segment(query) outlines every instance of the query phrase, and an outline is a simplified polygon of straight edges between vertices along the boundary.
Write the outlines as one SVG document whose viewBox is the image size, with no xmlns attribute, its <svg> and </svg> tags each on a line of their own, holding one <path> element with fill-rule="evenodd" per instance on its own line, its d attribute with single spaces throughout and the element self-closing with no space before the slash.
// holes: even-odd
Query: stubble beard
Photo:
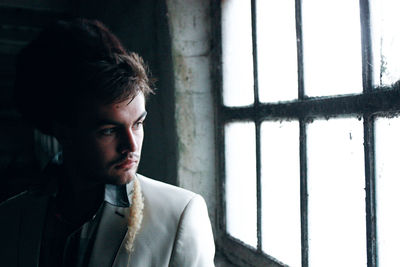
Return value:
<svg viewBox="0 0 400 267">
<path fill-rule="evenodd" d="M 129 156 L 129 155 L 120 160 L 120 161 L 124 161 L 126 159 L 133 159 L 137 161 L 137 163 L 132 167 L 128 169 L 119 169 L 114 163 L 113 165 L 109 167 L 111 172 L 106 178 L 105 176 L 105 183 L 112 184 L 121 185 L 130 183 L 134 178 L 136 175 L 137 170 L 139 166 L 140 160 L 140 155 L 135 155 Z"/>
<path fill-rule="evenodd" d="M 105 183 L 109 184 L 122 185 L 130 183 L 134 178 L 136 174 L 137 168 L 137 166 L 127 170 L 116 170 L 117 172 L 116 174 L 106 177 L 105 182 Z"/>
</svg>

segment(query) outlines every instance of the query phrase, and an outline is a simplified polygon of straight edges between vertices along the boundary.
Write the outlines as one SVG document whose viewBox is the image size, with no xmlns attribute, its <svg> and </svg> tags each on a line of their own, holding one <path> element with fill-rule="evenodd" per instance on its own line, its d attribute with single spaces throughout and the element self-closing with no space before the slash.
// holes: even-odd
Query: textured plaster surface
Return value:
<svg viewBox="0 0 400 267">
<path fill-rule="evenodd" d="M 168 0 L 167 5 L 172 43 L 172 53 L 174 70 L 175 92 L 175 116 L 177 131 L 177 161 L 178 185 L 198 193 L 204 197 L 208 205 L 211 221 L 215 226 L 216 188 L 215 165 L 214 111 L 210 71 L 211 58 L 210 51 L 210 19 L 209 0 Z"/>
</svg>

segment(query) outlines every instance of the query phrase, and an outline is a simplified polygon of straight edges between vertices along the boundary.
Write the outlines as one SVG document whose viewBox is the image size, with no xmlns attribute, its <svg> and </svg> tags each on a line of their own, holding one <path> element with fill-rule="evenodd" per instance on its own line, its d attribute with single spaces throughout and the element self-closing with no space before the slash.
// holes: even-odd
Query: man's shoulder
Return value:
<svg viewBox="0 0 400 267">
<path fill-rule="evenodd" d="M 6 200 L 0 203 L 0 214 L 20 213 L 22 208 L 23 209 L 27 209 L 31 207 L 31 206 L 35 206 L 39 205 L 46 204 L 49 197 L 50 196 L 42 193 L 44 192 L 34 190 L 34 191 L 27 190 L 9 198 Z"/>
<path fill-rule="evenodd" d="M 138 177 L 141 187 L 146 207 L 146 203 L 147 204 L 154 208 L 172 211 L 173 210 L 177 211 L 178 213 L 182 212 L 189 203 L 193 200 L 202 199 L 202 197 L 195 193 L 188 190 L 143 176 L 144 175 L 138 175 Z"/>
<path fill-rule="evenodd" d="M 180 198 L 186 198 L 190 199 L 196 196 L 197 194 L 193 192 L 183 188 L 163 182 L 138 174 L 138 178 L 140 182 L 143 191 L 147 191 L 155 193 L 162 193 L 162 195 L 171 195 Z"/>
<path fill-rule="evenodd" d="M 7 199 L 0 203 L 0 210 L 5 208 L 18 206 L 25 203 L 25 202 L 29 202 L 29 200 L 31 197 L 31 193 L 28 191 L 24 191 L 22 192 L 17 194 Z"/>
<path fill-rule="evenodd" d="M 0 203 L 0 213 L 5 209 L 13 208 L 17 208 L 22 205 L 23 206 L 29 206 L 46 203 L 52 195 L 53 197 L 58 189 L 58 177 L 56 172 L 59 168 L 49 164 L 44 171 L 39 174 L 41 182 L 40 184 L 30 186 L 24 191 L 12 196 Z"/>
</svg>

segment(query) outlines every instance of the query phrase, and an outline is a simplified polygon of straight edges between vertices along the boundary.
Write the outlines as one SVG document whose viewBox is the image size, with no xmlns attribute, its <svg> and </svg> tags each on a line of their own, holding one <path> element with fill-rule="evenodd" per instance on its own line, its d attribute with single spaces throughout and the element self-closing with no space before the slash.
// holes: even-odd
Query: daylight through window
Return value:
<svg viewBox="0 0 400 267">
<path fill-rule="evenodd" d="M 400 5 L 397 0 L 251 0 L 225 0 L 220 3 L 221 41 L 221 89 L 219 95 L 218 136 L 220 153 L 221 199 L 220 228 L 225 233 L 218 242 L 225 255 L 240 266 L 300 266 L 304 267 L 337 266 L 396 266 L 400 264 L 397 253 L 400 249 L 399 212 L 396 204 L 400 202 L 398 191 L 400 183 L 396 152 L 400 150 L 400 125 L 398 115 L 400 111 L 400 91 L 390 85 L 400 79 L 400 35 L 398 10 Z"/>
</svg>

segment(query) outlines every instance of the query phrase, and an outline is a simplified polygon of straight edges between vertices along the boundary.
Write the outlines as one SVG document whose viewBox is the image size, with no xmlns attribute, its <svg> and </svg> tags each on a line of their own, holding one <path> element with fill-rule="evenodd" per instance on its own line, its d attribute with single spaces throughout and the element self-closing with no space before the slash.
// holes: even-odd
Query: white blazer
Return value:
<svg viewBox="0 0 400 267">
<path fill-rule="evenodd" d="M 210 267 L 215 266 L 213 262 L 215 247 L 210 223 L 205 202 L 201 196 L 186 190 L 138 175 L 142 190 L 144 201 L 143 219 L 141 228 L 136 236 L 134 244 L 134 251 L 131 256 L 126 250 L 125 246 L 129 208 L 122 208 L 105 203 L 90 260 L 89 267 Z M 0 262 L 1 266 L 17 267 L 27 267 L 38 266 L 41 240 L 49 197 L 29 194 L 22 194 L 5 202 L 0 205 Z"/>
</svg>

